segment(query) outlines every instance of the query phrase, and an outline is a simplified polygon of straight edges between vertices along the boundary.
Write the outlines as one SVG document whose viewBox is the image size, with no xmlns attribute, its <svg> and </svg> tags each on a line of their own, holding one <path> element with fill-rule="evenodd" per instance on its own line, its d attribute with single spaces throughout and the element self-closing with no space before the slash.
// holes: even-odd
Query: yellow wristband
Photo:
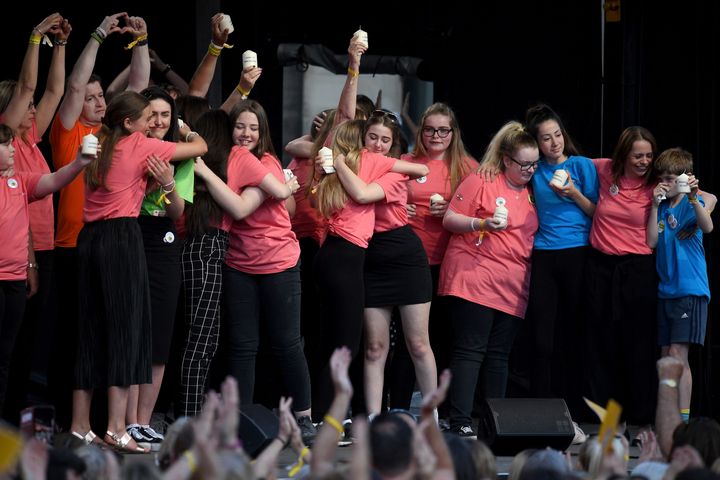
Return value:
<svg viewBox="0 0 720 480">
<path fill-rule="evenodd" d="M 188 467 L 191 473 L 196 471 L 197 463 L 194 453 L 190 450 L 186 450 L 183 454 L 183 456 L 186 460 L 188 464 Z"/>
<path fill-rule="evenodd" d="M 325 415 L 324 417 L 324 421 L 328 423 L 331 426 L 341 435 L 344 433 L 344 429 L 342 425 L 340 424 L 338 420 L 329 415 Z"/>
<path fill-rule="evenodd" d="M 34 33 L 32 33 L 29 39 L 29 43 L 35 45 L 39 45 L 42 38 L 42 36 Z"/>
<path fill-rule="evenodd" d="M 208 53 L 213 56 L 219 56 L 224 46 L 225 45 L 218 46 L 211 42 L 208 47 Z"/>
<path fill-rule="evenodd" d="M 353 69 L 349 67 L 348 68 L 347 72 L 353 76 L 351 77 L 358 77 L 359 75 L 359 71 Z"/>
<path fill-rule="evenodd" d="M 247 91 L 247 92 L 243 90 L 239 84 L 238 84 L 236 88 L 237 91 L 245 98 L 246 98 L 249 96 L 250 90 Z"/>
<path fill-rule="evenodd" d="M 137 37 L 137 38 L 126 46 L 127 47 L 124 47 L 125 50 L 129 50 L 136 46 L 137 45 L 146 45 L 148 36 L 147 33 Z"/>
<path fill-rule="evenodd" d="M 309 449 L 306 445 L 301 451 L 295 464 L 294 464 L 289 472 L 289 475 L 291 478 L 296 476 L 297 474 L 302 468 L 304 464 L 304 459 L 309 451 Z"/>
</svg>

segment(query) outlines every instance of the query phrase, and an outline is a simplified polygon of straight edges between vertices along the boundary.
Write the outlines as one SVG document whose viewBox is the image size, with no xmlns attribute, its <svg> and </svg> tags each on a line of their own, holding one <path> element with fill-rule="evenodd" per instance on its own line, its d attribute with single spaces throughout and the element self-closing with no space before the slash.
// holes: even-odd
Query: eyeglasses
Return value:
<svg viewBox="0 0 720 480">
<path fill-rule="evenodd" d="M 392 122 L 399 123 L 397 116 L 391 111 L 384 109 L 376 109 L 371 113 L 370 119 L 375 118 L 388 118 Z"/>
<path fill-rule="evenodd" d="M 507 156 L 508 158 L 519 166 L 521 171 L 525 172 L 530 170 L 531 169 L 536 169 L 538 165 L 540 162 L 539 160 L 529 163 L 522 163 L 518 161 L 512 157 L 508 155 Z"/>
<path fill-rule="evenodd" d="M 452 132 L 452 128 L 443 127 L 439 128 L 427 127 L 422 127 L 422 134 L 427 137 L 433 137 L 436 133 L 439 138 L 446 138 Z"/>
</svg>

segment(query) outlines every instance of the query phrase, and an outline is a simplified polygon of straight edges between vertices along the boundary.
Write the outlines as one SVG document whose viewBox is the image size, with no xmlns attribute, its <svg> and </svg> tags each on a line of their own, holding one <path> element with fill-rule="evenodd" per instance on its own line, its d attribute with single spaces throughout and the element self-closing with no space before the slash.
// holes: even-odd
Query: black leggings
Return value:
<svg viewBox="0 0 720 480">
<path fill-rule="evenodd" d="M 21 324 L 26 302 L 26 280 L 15 281 L 9 280 L 0 280 L 0 411 L 2 410 L 8 383 L 9 366 L 14 343 Z"/>
</svg>

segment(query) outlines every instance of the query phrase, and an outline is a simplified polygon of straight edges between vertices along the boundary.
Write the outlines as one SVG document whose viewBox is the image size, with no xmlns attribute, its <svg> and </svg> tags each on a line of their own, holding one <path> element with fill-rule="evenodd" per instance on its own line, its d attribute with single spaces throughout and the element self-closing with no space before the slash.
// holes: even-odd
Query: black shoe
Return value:
<svg viewBox="0 0 720 480">
<path fill-rule="evenodd" d="M 467 425 L 463 425 L 451 429 L 451 432 L 457 435 L 462 438 L 469 439 L 477 439 L 477 434 L 471 426 Z"/>
<path fill-rule="evenodd" d="M 302 416 L 297 419 L 298 425 L 300 429 L 303 443 L 308 446 L 312 446 L 313 443 L 317 434 L 317 429 L 315 425 L 314 425 L 310 416 Z"/>
</svg>

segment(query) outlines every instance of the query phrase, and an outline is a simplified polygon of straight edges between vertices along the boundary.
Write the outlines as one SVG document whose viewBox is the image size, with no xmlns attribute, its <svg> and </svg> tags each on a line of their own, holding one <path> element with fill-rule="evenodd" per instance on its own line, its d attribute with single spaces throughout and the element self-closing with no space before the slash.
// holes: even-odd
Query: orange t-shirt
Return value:
<svg viewBox="0 0 720 480">
<path fill-rule="evenodd" d="M 416 215 L 409 218 L 409 223 L 420 239 L 425 249 L 430 265 L 441 265 L 451 233 L 444 229 L 442 225 L 443 217 L 431 216 L 429 212 L 430 198 L 435 193 L 440 194 L 446 201 L 450 202 L 451 190 L 450 176 L 448 166 L 444 160 L 430 160 L 425 157 L 417 157 L 407 154 L 400 158 L 414 163 L 425 164 L 429 170 L 428 175 L 407 182 L 408 190 L 408 203 L 416 205 Z M 465 160 L 469 172 L 474 171 L 478 165 L 475 160 L 468 157 Z"/>
<path fill-rule="evenodd" d="M 83 209 L 85 197 L 84 173 L 82 172 L 60 191 L 55 245 L 59 247 L 72 248 L 76 247 L 77 237 L 83 225 Z M 72 162 L 76 157 L 78 148 L 82 143 L 82 138 L 86 135 L 91 133 L 95 134 L 100 129 L 100 125 L 96 126 L 85 126 L 79 119 L 68 131 L 62 124 L 59 115 L 56 115 L 50 130 L 50 143 L 52 150 L 52 160 L 56 170 Z"/>
<path fill-rule="evenodd" d="M 508 186 L 504 175 L 500 174 L 491 182 L 486 182 L 481 175 L 475 173 L 466 177 L 455 192 L 448 208 L 454 212 L 471 217 L 484 218 L 492 217 L 496 206 L 503 198 L 508 212 L 508 224 L 505 230 L 494 232 L 484 232 L 480 246 L 478 242 L 479 232 L 472 232 L 452 235 L 441 267 L 438 291 L 438 295 L 453 295 L 524 319 L 528 298 L 531 265 L 530 261 L 535 233 L 538 227 L 537 214 L 527 188 L 519 191 Z"/>
<path fill-rule="evenodd" d="M 608 255 L 617 255 L 634 254 L 649 255 L 653 251 L 646 245 L 646 231 L 654 188 L 654 185 L 646 185 L 644 179 L 634 179 L 620 178 L 619 185 L 615 186 L 612 179 L 611 168 L 611 161 L 607 159 L 594 159 L 600 184 L 599 191 L 599 197 L 593 220 L 589 238 L 592 246 L 599 251 Z"/>
<path fill-rule="evenodd" d="M 136 132 L 128 136 L 121 138 L 115 145 L 110 167 L 105 178 L 105 187 L 100 187 L 95 190 L 90 190 L 86 185 L 83 218 L 85 223 L 102 220 L 125 217 L 138 217 L 140 210 L 140 206 L 144 197 L 147 182 L 146 165 L 146 160 L 150 155 L 154 154 L 164 161 L 170 162 L 178 144 L 147 137 L 142 132 Z"/>
<path fill-rule="evenodd" d="M 27 279 L 29 214 L 28 203 L 37 200 L 30 192 L 34 192 L 42 174 L 34 172 L 16 172 L 14 176 L 8 178 L 0 177 L 0 242 L 2 246 L 2 253 L 0 257 L 0 280 L 18 281 Z"/>
<path fill-rule="evenodd" d="M 293 158 L 288 167 L 297 178 L 301 188 L 294 194 L 294 198 L 296 206 L 294 216 L 291 218 L 292 228 L 298 238 L 313 237 L 318 243 L 322 243 L 325 232 L 325 222 L 323 217 L 316 209 L 312 207 L 308 198 L 307 188 L 313 177 L 313 163 L 312 159 L 302 158 Z"/>
<path fill-rule="evenodd" d="M 375 221 L 374 232 L 383 232 L 395 229 L 408 224 L 407 205 L 407 183 L 409 176 L 392 172 L 381 177 L 374 182 L 382 188 L 385 194 L 385 200 L 375 203 Z"/>
<path fill-rule="evenodd" d="M 233 222 L 230 231 L 230 238 L 228 250 L 225 259 L 227 265 L 237 270 L 250 274 L 269 274 L 282 272 L 298 264 L 300 253 L 299 243 L 292 230 L 289 215 L 284 200 L 271 198 L 267 198 L 257 210 L 243 220 Z M 278 160 L 273 156 L 266 153 L 259 162 L 264 168 L 275 176 L 280 182 L 285 183 L 284 174 Z"/>
<path fill-rule="evenodd" d="M 29 205 L 29 218 L 33 241 L 33 247 L 35 251 L 45 251 L 54 249 L 54 212 L 52 195 L 49 195 Z M 28 133 L 29 145 L 18 136 L 13 139 L 15 170 L 19 172 L 31 172 L 45 174 L 51 173 L 49 167 L 38 145 L 42 139 L 38 134 L 36 121 L 33 119 L 31 128 Z"/>
<path fill-rule="evenodd" d="M 367 248 L 374 229 L 375 217 L 375 203 L 359 204 L 349 198 L 340 210 L 333 213 L 331 217 L 327 222 L 329 232 L 363 248 Z M 375 181 L 393 168 L 396 159 L 369 152 L 363 148 L 361 155 L 358 177 L 369 184 Z"/>
</svg>

